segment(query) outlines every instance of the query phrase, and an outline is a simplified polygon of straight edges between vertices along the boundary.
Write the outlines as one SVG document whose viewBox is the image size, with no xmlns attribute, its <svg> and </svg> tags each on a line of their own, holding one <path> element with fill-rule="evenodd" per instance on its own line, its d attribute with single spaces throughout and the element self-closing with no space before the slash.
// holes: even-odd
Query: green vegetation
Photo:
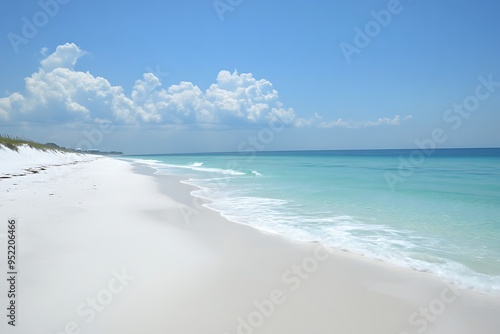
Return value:
<svg viewBox="0 0 500 334">
<path fill-rule="evenodd" d="M 64 150 L 55 144 L 51 143 L 45 144 L 38 143 L 31 140 L 23 139 L 18 137 L 14 137 L 6 135 L 0 135 L 0 145 L 6 146 L 8 148 L 12 150 L 18 151 L 18 146 L 27 145 L 33 148 L 45 151 L 48 150 Z"/>
</svg>

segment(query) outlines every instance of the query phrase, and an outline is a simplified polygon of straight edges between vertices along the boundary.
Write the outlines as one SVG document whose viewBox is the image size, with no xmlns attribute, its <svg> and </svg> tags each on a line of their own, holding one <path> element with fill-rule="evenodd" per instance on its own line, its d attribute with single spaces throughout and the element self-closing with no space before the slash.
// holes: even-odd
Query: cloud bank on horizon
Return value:
<svg viewBox="0 0 500 334">
<path fill-rule="evenodd" d="M 321 128 L 343 127 L 353 129 L 383 125 L 395 126 L 412 118 L 411 114 L 402 118 L 398 114 L 392 118 L 384 117 L 374 121 L 353 121 L 340 118 L 334 121 L 322 121 L 322 117 L 315 113 L 310 119 L 297 116 L 293 108 L 286 108 L 280 100 L 278 92 L 273 87 L 272 83 L 264 79 L 257 80 L 251 73 L 240 73 L 223 70 L 218 73 L 216 80 L 209 88 L 203 91 L 191 82 L 186 81 L 165 88 L 158 77 L 151 73 L 144 73 L 142 78 L 136 81 L 130 94 L 127 95 L 123 87 L 112 85 L 107 79 L 74 69 L 78 59 L 87 54 L 72 42 L 58 46 L 52 54 L 46 56 L 47 48 L 43 48 L 41 52 L 45 57 L 40 63 L 38 71 L 25 79 L 25 93 L 16 92 L 0 99 L 0 120 L 11 122 L 36 122 L 65 123 L 82 121 L 87 122 L 111 122 L 119 124 L 155 124 L 179 126 L 196 126 L 201 128 L 227 126 L 261 125 L 277 122 L 292 127 L 317 126 Z"/>
</svg>

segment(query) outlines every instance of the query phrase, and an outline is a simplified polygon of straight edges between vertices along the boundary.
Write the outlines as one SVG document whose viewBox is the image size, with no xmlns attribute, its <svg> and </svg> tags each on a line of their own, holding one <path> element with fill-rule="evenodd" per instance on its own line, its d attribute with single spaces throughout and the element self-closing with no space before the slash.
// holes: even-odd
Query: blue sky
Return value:
<svg viewBox="0 0 500 334">
<path fill-rule="evenodd" d="M 127 153 L 147 153 L 235 151 L 250 138 L 257 138 L 260 150 L 309 149 L 414 148 L 424 140 L 434 140 L 436 147 L 500 147 L 498 128 L 500 121 L 500 19 L 500 4 L 493 0 L 465 1 L 397 0 L 385 1 L 297 1 L 221 0 L 161 1 L 28 0 L 19 2 L 5 1 L 0 4 L 0 132 L 46 142 L 51 141 L 70 147 L 79 146 L 121 150 Z M 431 137 L 434 129 L 442 129 L 447 139 L 437 142 Z"/>
</svg>

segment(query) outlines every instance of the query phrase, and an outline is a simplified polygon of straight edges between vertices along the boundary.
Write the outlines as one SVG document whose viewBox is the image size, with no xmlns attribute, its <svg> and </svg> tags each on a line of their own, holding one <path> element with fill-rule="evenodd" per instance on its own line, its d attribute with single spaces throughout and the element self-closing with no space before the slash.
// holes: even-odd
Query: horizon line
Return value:
<svg viewBox="0 0 500 334">
<path fill-rule="evenodd" d="M 243 155 L 248 154 L 271 153 L 289 153 L 312 152 L 342 152 L 365 151 L 426 151 L 430 150 L 434 151 L 455 150 L 500 150 L 500 147 L 448 147 L 444 148 L 436 148 L 432 149 L 428 148 L 427 149 L 419 148 L 372 148 L 362 149 L 358 148 L 354 149 L 302 149 L 293 150 L 295 149 L 287 150 L 266 150 L 241 152 L 235 151 L 220 151 L 198 152 L 167 153 L 158 153 L 136 154 L 124 154 L 124 156 L 142 156 L 165 155 L 190 155 L 213 154 L 236 154 Z"/>
</svg>

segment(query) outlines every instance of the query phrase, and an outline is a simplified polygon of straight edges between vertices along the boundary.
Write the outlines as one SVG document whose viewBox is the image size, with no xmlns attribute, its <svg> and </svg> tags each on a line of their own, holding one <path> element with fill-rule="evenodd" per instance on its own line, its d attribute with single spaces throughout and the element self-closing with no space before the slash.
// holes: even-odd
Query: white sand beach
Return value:
<svg viewBox="0 0 500 334">
<path fill-rule="evenodd" d="M 96 156 L 66 155 L 55 162 L 47 152 L 21 161 L 20 154 L 0 148 L 0 176 L 9 177 L 0 179 L 0 266 L 2 277 L 0 288 L 2 311 L 1 333 L 53 333 L 126 334 L 131 333 L 222 334 L 249 333 L 298 334 L 366 333 L 375 334 L 445 333 L 462 334 L 495 334 L 500 326 L 500 296 L 479 294 L 473 291 L 456 289 L 427 274 L 404 269 L 339 250 L 327 249 L 318 244 L 293 242 L 277 235 L 269 235 L 248 226 L 228 221 L 215 212 L 200 206 L 190 193 L 194 188 L 180 183 L 179 176 L 158 176 L 146 167 L 121 160 Z M 17 226 L 17 274 L 16 327 L 7 325 L 7 221 L 15 218 Z M 21 171 L 37 167 L 37 173 Z"/>
</svg>

